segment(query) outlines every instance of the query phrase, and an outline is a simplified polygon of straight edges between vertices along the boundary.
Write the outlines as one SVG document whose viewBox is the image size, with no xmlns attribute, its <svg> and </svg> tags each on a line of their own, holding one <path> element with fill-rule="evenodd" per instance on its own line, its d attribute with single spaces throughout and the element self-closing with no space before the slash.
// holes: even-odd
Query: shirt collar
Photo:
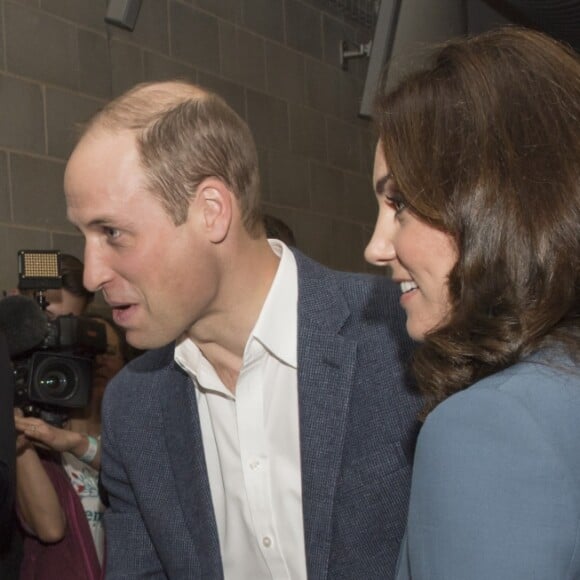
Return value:
<svg viewBox="0 0 580 580">
<path fill-rule="evenodd" d="M 244 352 L 244 365 L 256 340 L 265 350 L 285 364 L 297 369 L 297 313 L 298 291 L 297 268 L 295 257 L 284 243 L 276 239 L 268 239 L 270 246 L 280 260 L 273 282 L 262 308 L 257 321 L 248 339 Z M 211 377 L 205 387 L 218 389 L 221 383 L 210 364 L 192 340 L 185 338 L 177 343 L 174 354 L 175 362 L 198 378 L 203 375 L 206 381 Z"/>
<path fill-rule="evenodd" d="M 276 274 L 257 321 L 248 341 L 248 346 L 254 338 L 271 354 L 284 363 L 295 368 L 297 367 L 297 314 L 298 292 L 297 267 L 294 255 L 284 243 L 276 239 L 269 239 L 270 246 L 276 255 L 281 258 Z"/>
</svg>

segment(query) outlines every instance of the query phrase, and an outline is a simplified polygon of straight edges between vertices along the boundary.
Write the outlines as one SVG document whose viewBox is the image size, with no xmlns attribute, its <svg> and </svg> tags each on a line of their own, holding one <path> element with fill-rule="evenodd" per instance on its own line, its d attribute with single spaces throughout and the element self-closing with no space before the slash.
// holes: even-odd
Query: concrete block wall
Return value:
<svg viewBox="0 0 580 580">
<path fill-rule="evenodd" d="M 66 220 L 62 181 L 65 164 L 74 142 L 74 128 L 110 99 L 138 82 L 179 77 L 191 79 L 221 94 L 250 125 L 259 148 L 264 206 L 265 210 L 285 220 L 295 232 L 299 248 L 316 259 L 339 270 L 366 271 L 362 254 L 377 211 L 370 186 L 374 140 L 371 124 L 357 116 L 367 59 L 350 60 L 347 72 L 340 68 L 338 46 L 343 39 L 356 45 L 371 39 L 372 30 L 349 21 L 322 0 L 143 0 L 137 24 L 132 33 L 104 23 L 107 0 L 0 0 L 0 290 L 12 288 L 17 284 L 16 250 L 26 248 L 57 248 L 82 257 L 82 239 Z"/>
</svg>

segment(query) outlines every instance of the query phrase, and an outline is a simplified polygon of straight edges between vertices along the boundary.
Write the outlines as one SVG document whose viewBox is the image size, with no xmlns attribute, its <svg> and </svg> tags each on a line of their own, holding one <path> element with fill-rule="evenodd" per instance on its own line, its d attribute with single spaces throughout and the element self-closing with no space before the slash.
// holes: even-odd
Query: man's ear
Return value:
<svg viewBox="0 0 580 580">
<path fill-rule="evenodd" d="M 203 224 L 208 235 L 208 239 L 213 243 L 221 243 L 226 237 L 231 225 L 233 213 L 233 205 L 234 201 L 232 193 L 224 183 L 214 178 L 208 178 L 203 181 L 198 188 L 197 199 L 201 204 Z"/>
</svg>

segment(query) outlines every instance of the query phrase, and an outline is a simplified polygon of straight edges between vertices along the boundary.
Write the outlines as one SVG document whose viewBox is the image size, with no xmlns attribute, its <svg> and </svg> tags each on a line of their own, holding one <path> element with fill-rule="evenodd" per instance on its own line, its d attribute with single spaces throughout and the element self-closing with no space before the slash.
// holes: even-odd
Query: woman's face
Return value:
<svg viewBox="0 0 580 580">
<path fill-rule="evenodd" d="M 78 316 L 82 315 L 87 305 L 86 298 L 74 294 L 65 288 L 46 290 L 45 295 L 48 303 L 46 310 L 48 318 L 52 320 L 60 316 L 71 315 Z"/>
<path fill-rule="evenodd" d="M 377 144 L 373 180 L 379 207 L 378 217 L 373 235 L 365 251 L 365 259 L 375 266 L 390 266 L 393 280 L 399 284 L 401 289 L 400 303 L 407 315 L 407 331 L 412 338 L 419 341 L 423 340 L 426 334 L 444 321 L 449 309 L 448 276 L 457 260 L 457 250 L 452 237 L 420 220 L 405 207 L 395 181 L 390 175 L 381 147 Z"/>
</svg>

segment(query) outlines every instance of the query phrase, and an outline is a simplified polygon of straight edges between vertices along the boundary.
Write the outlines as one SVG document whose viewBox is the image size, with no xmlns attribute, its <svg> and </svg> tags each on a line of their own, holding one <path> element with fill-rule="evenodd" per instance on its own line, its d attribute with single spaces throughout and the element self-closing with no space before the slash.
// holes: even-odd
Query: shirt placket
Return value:
<svg viewBox="0 0 580 580">
<path fill-rule="evenodd" d="M 264 415 L 264 386 L 260 372 L 259 357 L 255 357 L 246 367 L 240 377 L 236 390 L 236 408 L 241 459 L 245 486 L 257 544 L 270 570 L 272 578 L 289 578 L 288 570 L 278 541 L 270 489 L 271 478 L 268 452 L 266 426 Z"/>
</svg>

